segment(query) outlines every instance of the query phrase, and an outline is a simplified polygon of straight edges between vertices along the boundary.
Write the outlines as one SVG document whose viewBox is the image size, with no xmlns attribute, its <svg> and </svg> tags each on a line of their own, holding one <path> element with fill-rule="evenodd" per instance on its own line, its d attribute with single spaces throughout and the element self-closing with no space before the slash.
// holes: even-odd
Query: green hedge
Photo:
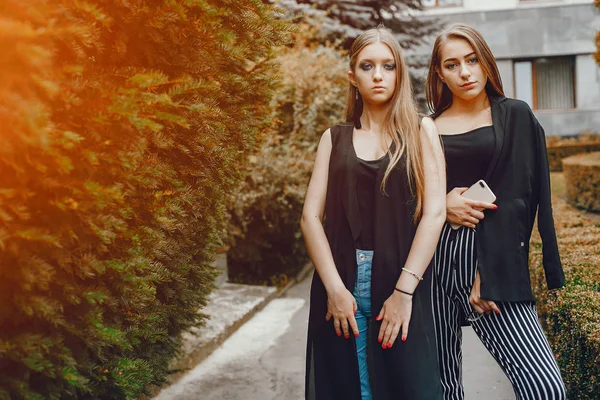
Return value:
<svg viewBox="0 0 600 400">
<path fill-rule="evenodd" d="M 563 159 L 577 154 L 600 151 L 600 141 L 594 141 L 572 142 L 560 142 L 548 145 L 547 149 L 550 169 L 553 172 L 559 172 L 563 170 L 563 166 L 562 161 Z"/>
<path fill-rule="evenodd" d="M 600 241 L 600 222 L 573 208 L 557 196 L 553 198 L 555 220 L 561 257 L 567 280 L 565 288 L 555 291 L 547 292 L 542 265 L 541 241 L 537 232 L 532 239 L 531 254 L 532 280 L 539 313 L 560 368 L 567 387 L 567 395 L 570 400 L 595 400 L 600 392 L 600 251 L 597 246 Z"/>
<path fill-rule="evenodd" d="M 273 122 L 268 139 L 258 155 L 252 158 L 248 175 L 240 187 L 231 210 L 231 246 L 228 253 L 228 274 L 230 280 L 236 282 L 277 285 L 285 284 L 289 276 L 295 274 L 308 260 L 300 228 L 300 219 L 306 190 L 312 169 L 317 145 L 321 135 L 327 128 L 345 120 L 345 107 L 347 92 L 347 61 L 344 53 L 331 46 L 311 44 L 311 28 L 302 26 L 297 30 L 294 47 L 280 49 L 281 53 L 277 60 L 280 65 L 282 81 L 276 91 L 272 102 L 273 110 L 272 118 Z"/>
<path fill-rule="evenodd" d="M 159 384 L 167 372 L 169 361 L 179 348 L 181 332 L 203 321 L 199 312 L 213 286 L 214 272 L 210 265 L 226 220 L 225 197 L 238 184 L 248 154 L 253 152 L 266 125 L 272 88 L 272 47 L 281 44 L 287 26 L 273 18 L 273 9 L 259 0 L 132 1 L 112 0 L 66 2 L 57 0 L 6 0 L 0 8 L 0 122 L 2 137 L 0 156 L 0 399 L 136 399 L 150 383 Z"/>
<path fill-rule="evenodd" d="M 567 198 L 570 204 L 588 210 L 600 212 L 600 152 L 580 154 L 563 159 L 563 167 L 566 184 L 567 194 Z"/>
</svg>

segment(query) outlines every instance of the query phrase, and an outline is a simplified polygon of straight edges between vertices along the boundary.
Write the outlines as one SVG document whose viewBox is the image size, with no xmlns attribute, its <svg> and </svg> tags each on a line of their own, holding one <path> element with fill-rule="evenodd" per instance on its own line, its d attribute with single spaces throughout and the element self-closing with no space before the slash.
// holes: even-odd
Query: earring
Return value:
<svg viewBox="0 0 600 400">
<path fill-rule="evenodd" d="M 355 86 L 355 100 L 358 100 L 358 97 L 359 93 L 357 88 Z"/>
</svg>

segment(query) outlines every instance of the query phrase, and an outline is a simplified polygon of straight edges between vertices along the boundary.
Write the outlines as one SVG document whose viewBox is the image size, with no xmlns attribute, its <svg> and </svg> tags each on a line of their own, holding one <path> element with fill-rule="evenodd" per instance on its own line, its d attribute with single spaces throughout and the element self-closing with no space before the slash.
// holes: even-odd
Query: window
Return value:
<svg viewBox="0 0 600 400">
<path fill-rule="evenodd" d="M 515 93 L 516 98 L 520 99 L 526 102 L 534 109 L 562 109 L 575 108 L 575 80 L 574 71 L 575 63 L 573 57 L 554 57 L 550 58 L 541 58 L 533 60 L 514 61 Z"/>
<path fill-rule="evenodd" d="M 462 6 L 463 4 L 463 0 L 422 0 L 421 3 L 423 7 L 437 7 L 456 6 Z"/>
</svg>

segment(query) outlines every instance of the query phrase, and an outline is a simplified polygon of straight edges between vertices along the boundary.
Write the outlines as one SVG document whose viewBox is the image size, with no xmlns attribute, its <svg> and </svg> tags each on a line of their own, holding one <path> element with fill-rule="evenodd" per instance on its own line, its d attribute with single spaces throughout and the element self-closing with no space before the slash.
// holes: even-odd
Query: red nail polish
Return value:
<svg viewBox="0 0 600 400">
<path fill-rule="evenodd" d="M 388 349 L 392 347 L 392 344 L 389 344 L 388 347 Z"/>
<path fill-rule="evenodd" d="M 378 342 L 381 343 L 382 341 L 383 340 L 378 338 Z"/>
<path fill-rule="evenodd" d="M 349 337 L 349 335 L 345 335 L 345 338 L 348 339 Z"/>
<path fill-rule="evenodd" d="M 386 346 L 384 345 L 382 345 L 382 349 L 386 349 Z"/>
<path fill-rule="evenodd" d="M 340 335 L 341 337 L 341 333 L 337 333 L 338 338 Z"/>
<path fill-rule="evenodd" d="M 378 320 L 379 322 L 380 317 L 378 316 L 375 318 L 377 322 Z"/>
<path fill-rule="evenodd" d="M 402 341 L 405 342 L 406 341 L 406 337 L 402 337 Z"/>
<path fill-rule="evenodd" d="M 497 313 L 495 314 L 500 314 L 500 311 L 498 310 L 494 311 Z"/>
<path fill-rule="evenodd" d="M 493 208 L 494 210 L 498 209 L 498 207 L 496 204 Z"/>
<path fill-rule="evenodd" d="M 358 338 L 359 337 L 359 333 L 355 333 L 355 337 Z"/>
</svg>

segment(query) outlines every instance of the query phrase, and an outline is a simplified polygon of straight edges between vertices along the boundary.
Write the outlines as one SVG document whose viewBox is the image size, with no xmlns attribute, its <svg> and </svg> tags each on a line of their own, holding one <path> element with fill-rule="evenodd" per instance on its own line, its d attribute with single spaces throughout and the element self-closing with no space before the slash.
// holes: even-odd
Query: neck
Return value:
<svg viewBox="0 0 600 400">
<path fill-rule="evenodd" d="M 489 100 L 486 91 L 482 90 L 480 94 L 474 98 L 466 100 L 454 95 L 451 107 L 455 112 L 468 114 L 472 113 L 476 113 L 481 111 L 489 107 Z"/>
<path fill-rule="evenodd" d="M 376 134 L 383 134 L 383 125 L 388 108 L 388 104 L 381 106 L 377 106 L 366 104 L 364 104 L 362 114 L 360 119 L 361 121 L 362 129 L 369 131 Z"/>
</svg>

